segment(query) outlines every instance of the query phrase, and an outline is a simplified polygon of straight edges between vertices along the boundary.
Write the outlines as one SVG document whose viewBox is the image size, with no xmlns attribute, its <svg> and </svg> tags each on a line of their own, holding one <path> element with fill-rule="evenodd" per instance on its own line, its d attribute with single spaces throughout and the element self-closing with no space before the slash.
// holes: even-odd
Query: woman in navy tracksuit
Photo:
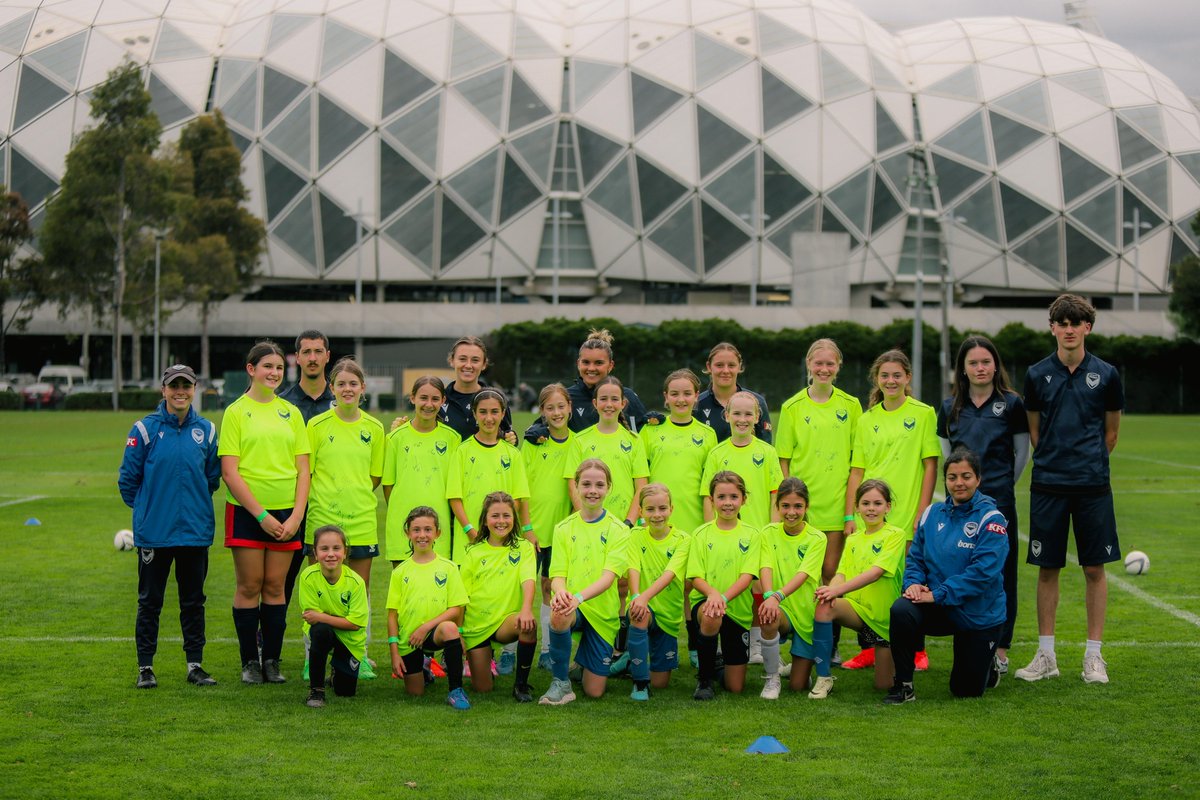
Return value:
<svg viewBox="0 0 1200 800">
<path fill-rule="evenodd" d="M 1006 616 L 1003 569 L 1009 546 L 1006 521 L 991 498 L 979 492 L 980 460 L 973 452 L 959 449 L 950 454 L 942 468 L 948 496 L 944 502 L 930 505 L 922 516 L 907 558 L 902 594 L 891 607 L 890 638 L 895 666 L 895 683 L 883 702 L 893 704 L 915 700 L 913 687 L 914 657 L 920 640 L 925 636 L 954 636 L 954 657 L 950 680 L 950 692 L 957 697 L 978 697 L 998 683 L 1000 674 L 994 669 L 993 656 Z"/>
<path fill-rule="evenodd" d="M 221 471 L 215 425 L 197 414 L 192 407 L 197 377 L 189 366 L 177 365 L 167 368 L 162 379 L 163 400 L 155 411 L 135 423 L 127 439 L 118 482 L 123 501 L 133 509 L 134 542 L 138 553 L 138 606 L 135 633 L 139 672 L 136 688 L 153 688 L 158 685 L 152 667 L 157 645 L 160 612 L 173 561 L 175 565 L 188 683 L 210 686 L 216 682 L 201 666 L 205 641 L 204 586 L 208 565 L 208 551 L 214 536 L 213 492 L 219 487 Z"/>
</svg>

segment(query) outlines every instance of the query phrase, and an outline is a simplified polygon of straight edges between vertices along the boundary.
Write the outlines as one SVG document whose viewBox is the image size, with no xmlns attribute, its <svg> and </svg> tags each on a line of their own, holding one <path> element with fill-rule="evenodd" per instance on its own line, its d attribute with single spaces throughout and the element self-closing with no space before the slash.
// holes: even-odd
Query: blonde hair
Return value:
<svg viewBox="0 0 1200 800">
<path fill-rule="evenodd" d="M 607 465 L 603 460 L 596 458 L 592 458 L 583 460 L 576 469 L 574 475 L 575 482 L 578 483 L 583 472 L 589 469 L 597 469 L 603 472 L 610 488 L 612 485 L 612 476 L 611 471 Z"/>
<path fill-rule="evenodd" d="M 570 396 L 564 385 L 560 383 L 551 383 L 542 388 L 539 393 L 537 403 L 540 409 L 554 394 L 561 394 L 567 402 L 570 407 L 571 403 Z"/>
<path fill-rule="evenodd" d="M 659 494 L 667 495 L 668 503 L 672 503 L 671 493 L 669 488 L 665 484 L 657 483 L 649 483 L 642 487 L 638 495 L 638 503 L 639 507 L 643 505 L 648 497 Z"/>
<path fill-rule="evenodd" d="M 583 350 L 592 350 L 599 349 L 604 351 L 607 355 L 610 361 L 615 360 L 613 350 L 614 338 L 610 332 L 606 329 L 598 329 L 592 328 L 589 332 L 585 340 L 579 349 L 581 355 Z"/>
<path fill-rule="evenodd" d="M 701 382 L 697 375 L 691 370 L 687 368 L 682 368 L 674 371 L 669 374 L 664 381 L 663 388 L 664 395 L 668 391 L 670 383 L 676 380 L 683 379 L 688 380 L 692 385 L 696 392 L 699 393 L 701 389 Z"/>
<path fill-rule="evenodd" d="M 813 378 L 809 365 L 817 352 L 821 350 L 831 350 L 835 355 L 837 365 L 840 371 L 843 361 L 843 354 L 835 341 L 829 338 L 821 338 L 814 341 L 810 346 L 805 357 L 805 361 L 807 376 L 807 383 L 812 386 Z"/>
</svg>

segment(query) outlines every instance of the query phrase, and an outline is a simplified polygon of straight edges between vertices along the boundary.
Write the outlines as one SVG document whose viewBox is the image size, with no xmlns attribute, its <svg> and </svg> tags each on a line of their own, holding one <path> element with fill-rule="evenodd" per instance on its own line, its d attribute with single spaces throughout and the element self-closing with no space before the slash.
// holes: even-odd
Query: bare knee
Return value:
<svg viewBox="0 0 1200 800">
<path fill-rule="evenodd" d="M 1082 567 L 1086 581 L 1090 584 L 1098 584 L 1106 582 L 1106 572 L 1103 565 L 1090 565 Z"/>
</svg>

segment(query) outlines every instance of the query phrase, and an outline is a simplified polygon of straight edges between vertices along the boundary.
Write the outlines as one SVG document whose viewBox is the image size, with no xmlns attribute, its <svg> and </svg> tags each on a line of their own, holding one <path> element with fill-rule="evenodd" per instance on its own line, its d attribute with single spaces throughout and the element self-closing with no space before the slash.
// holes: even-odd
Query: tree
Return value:
<svg viewBox="0 0 1200 800">
<path fill-rule="evenodd" d="M 178 206 L 173 233 L 177 246 L 172 248 L 171 257 L 183 276 L 183 299 L 186 304 L 198 304 L 201 327 L 201 354 L 200 375 L 207 378 L 210 373 L 208 323 L 213 306 L 229 295 L 245 290 L 255 278 L 258 258 L 264 247 L 265 225 L 241 205 L 248 195 L 241 179 L 241 155 L 233 142 L 220 111 L 199 117 L 184 127 L 179 143 L 180 156 L 190 168 L 191 190 Z"/>
<path fill-rule="evenodd" d="M 61 314 L 72 308 L 88 307 L 99 316 L 109 315 L 113 339 L 113 406 L 115 411 L 122 382 L 121 324 L 128 283 L 127 259 L 141 229 L 160 226 L 170 213 L 171 169 L 154 157 L 162 127 L 152 109 L 140 67 L 128 61 L 110 72 L 106 81 L 95 89 L 91 101 L 91 115 L 97 123 L 81 134 L 68 154 L 61 190 L 48 204 L 45 222 L 39 237 L 45 262 L 44 277 L 49 298 L 58 303 Z"/>
<path fill-rule="evenodd" d="M 1185 335 L 1195 339 L 1200 339 L 1200 258 L 1194 255 L 1190 255 L 1171 267 L 1173 274 L 1173 285 L 1168 307 L 1175 317 L 1180 331 Z M 1200 214 L 1192 222 L 1193 231 L 1200 237 Z"/>
<path fill-rule="evenodd" d="M 32 239 L 33 233 L 29 221 L 28 207 L 20 194 L 4 191 L 0 196 L 0 373 L 7 369 L 5 342 L 8 329 L 14 325 L 20 330 L 28 320 L 26 301 L 34 295 L 33 282 L 36 271 L 37 259 L 26 255 L 19 255 L 21 247 Z M 18 298 L 17 307 L 9 318 L 5 318 L 5 307 L 10 298 Z"/>
</svg>

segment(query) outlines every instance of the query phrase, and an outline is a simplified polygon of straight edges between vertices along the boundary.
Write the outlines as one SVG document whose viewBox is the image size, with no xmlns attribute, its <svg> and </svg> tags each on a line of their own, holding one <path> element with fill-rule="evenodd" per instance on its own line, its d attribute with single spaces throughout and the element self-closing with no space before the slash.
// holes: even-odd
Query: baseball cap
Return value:
<svg viewBox="0 0 1200 800">
<path fill-rule="evenodd" d="M 165 386 L 172 382 L 176 377 L 181 377 L 194 385 L 197 381 L 195 373 L 191 367 L 181 364 L 177 364 L 169 367 L 164 371 L 162 379 L 162 385 Z"/>
</svg>

